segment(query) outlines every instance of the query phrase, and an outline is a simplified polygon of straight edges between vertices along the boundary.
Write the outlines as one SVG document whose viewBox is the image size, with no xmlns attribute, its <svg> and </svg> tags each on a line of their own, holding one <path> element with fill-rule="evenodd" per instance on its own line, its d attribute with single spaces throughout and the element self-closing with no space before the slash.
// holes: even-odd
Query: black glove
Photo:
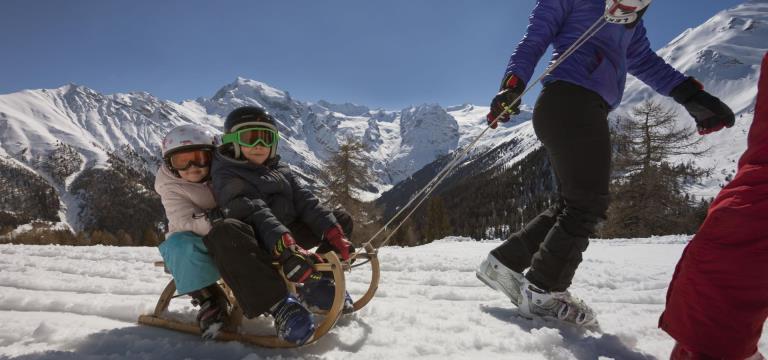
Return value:
<svg viewBox="0 0 768 360">
<path fill-rule="evenodd" d="M 503 111 L 508 107 L 510 111 L 504 113 L 504 115 L 498 120 L 502 122 L 509 122 L 511 113 L 512 114 L 516 115 L 520 113 L 519 106 L 521 102 L 520 96 L 525 89 L 525 83 L 513 74 L 509 74 L 502 83 L 500 90 L 492 100 L 490 107 L 490 112 L 486 115 L 487 122 L 491 127 L 493 129 L 497 128 L 498 122 L 494 123 L 494 121 Z"/>
<path fill-rule="evenodd" d="M 240 197 L 233 199 L 222 208 L 223 214 L 224 212 L 225 217 L 238 219 L 239 220 L 243 220 L 252 214 L 257 209 L 252 200 L 246 197 Z"/>
<path fill-rule="evenodd" d="M 322 275 L 314 270 L 313 265 L 324 261 L 318 255 L 308 251 L 297 244 L 290 233 L 284 233 L 281 238 L 277 242 L 273 251 L 273 255 L 281 265 L 284 274 L 289 281 L 294 282 L 303 283 L 307 281 L 320 279 Z"/>
<path fill-rule="evenodd" d="M 716 97 L 703 90 L 703 85 L 692 77 L 689 77 L 678 85 L 670 92 L 670 96 L 677 102 L 684 106 L 691 116 L 695 119 L 699 134 L 704 135 L 717 131 L 725 127 L 731 128 L 735 122 L 735 115 L 729 107 Z"/>
<path fill-rule="evenodd" d="M 243 220 L 253 213 L 256 209 L 256 208 L 252 201 L 246 197 L 239 197 L 232 200 L 224 206 L 211 209 L 204 211 L 209 222 L 213 225 L 226 218 L 233 218 L 239 220 Z"/>
<path fill-rule="evenodd" d="M 205 215 L 209 222 L 212 226 L 214 225 L 225 218 L 225 217 L 222 211 L 219 207 L 217 207 L 205 211 Z"/>
</svg>

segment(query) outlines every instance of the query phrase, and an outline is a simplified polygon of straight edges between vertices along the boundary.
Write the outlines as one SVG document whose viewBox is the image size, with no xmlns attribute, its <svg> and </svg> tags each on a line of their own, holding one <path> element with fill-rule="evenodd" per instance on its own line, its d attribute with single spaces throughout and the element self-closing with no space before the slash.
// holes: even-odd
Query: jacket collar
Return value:
<svg viewBox="0 0 768 360">
<path fill-rule="evenodd" d="M 278 167 L 280 160 L 280 155 L 277 155 L 273 158 L 267 160 L 264 165 L 256 165 L 244 159 L 236 159 L 234 156 L 234 151 L 231 146 L 224 145 L 217 148 L 214 154 L 215 161 L 221 161 L 223 166 L 224 165 L 228 167 L 240 168 L 254 171 L 268 171 Z"/>
</svg>

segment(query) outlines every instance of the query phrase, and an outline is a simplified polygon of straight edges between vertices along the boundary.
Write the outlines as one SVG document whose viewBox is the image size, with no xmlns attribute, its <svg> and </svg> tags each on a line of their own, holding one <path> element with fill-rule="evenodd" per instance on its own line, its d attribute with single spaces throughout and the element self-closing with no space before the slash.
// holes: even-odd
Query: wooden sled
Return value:
<svg viewBox="0 0 768 360">
<path fill-rule="evenodd" d="M 258 335 L 239 332 L 244 316 L 233 294 L 223 281 L 219 281 L 233 307 L 227 322 L 227 326 L 217 335 L 216 340 L 223 341 L 235 341 L 271 348 L 290 348 L 300 346 L 295 344 L 281 340 L 275 335 Z M 314 265 L 316 271 L 331 272 L 336 283 L 333 304 L 330 310 L 324 313 L 324 319 L 316 327 L 314 334 L 304 345 L 312 344 L 329 332 L 337 322 L 341 314 L 345 293 L 346 286 L 343 270 L 350 265 L 343 266 L 334 252 L 323 254 L 328 263 Z M 175 282 L 172 278 L 162 293 L 153 313 L 139 316 L 138 323 L 197 335 L 201 333 L 199 326 L 193 322 L 187 322 L 167 317 L 167 309 L 176 292 Z M 379 263 L 376 250 L 369 245 L 364 253 L 358 254 L 357 258 L 366 259 L 370 262 L 372 270 L 371 281 L 367 292 L 354 303 L 355 312 L 367 305 L 374 296 L 377 289 L 380 276 L 379 271 Z M 290 291 L 295 293 L 295 286 L 286 280 L 286 284 Z M 163 266 L 163 262 L 156 262 L 156 266 Z"/>
</svg>

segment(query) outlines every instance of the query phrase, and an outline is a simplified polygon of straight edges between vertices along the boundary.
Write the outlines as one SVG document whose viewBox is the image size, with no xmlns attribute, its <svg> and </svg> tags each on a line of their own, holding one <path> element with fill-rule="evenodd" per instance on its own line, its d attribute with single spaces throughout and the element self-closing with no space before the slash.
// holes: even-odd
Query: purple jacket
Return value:
<svg viewBox="0 0 768 360">
<path fill-rule="evenodd" d="M 549 75 L 542 80 L 545 85 L 559 79 L 582 86 L 600 94 L 612 109 L 617 107 L 621 101 L 625 85 L 627 72 L 635 76 L 661 94 L 668 96 L 671 90 L 685 79 L 684 75 L 673 68 L 651 50 L 642 21 L 630 30 L 623 25 L 607 24 L 594 36 L 562 63 Z M 604 12 L 605 0 L 538 0 L 530 18 L 530 22 L 525 35 L 511 56 L 505 75 L 512 73 L 529 85 L 536 64 L 550 44 L 554 46 L 553 59 L 555 59 L 580 37 Z"/>
</svg>

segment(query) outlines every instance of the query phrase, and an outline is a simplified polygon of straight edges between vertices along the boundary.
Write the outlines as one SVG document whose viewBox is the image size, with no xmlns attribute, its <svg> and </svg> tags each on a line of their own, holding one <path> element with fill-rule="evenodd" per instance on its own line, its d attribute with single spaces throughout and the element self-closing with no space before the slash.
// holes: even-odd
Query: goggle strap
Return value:
<svg viewBox="0 0 768 360">
<path fill-rule="evenodd" d="M 231 133 L 225 134 L 222 138 L 222 143 L 225 144 L 237 142 L 237 140 L 239 136 L 239 132 L 234 132 L 236 133 Z"/>
</svg>

